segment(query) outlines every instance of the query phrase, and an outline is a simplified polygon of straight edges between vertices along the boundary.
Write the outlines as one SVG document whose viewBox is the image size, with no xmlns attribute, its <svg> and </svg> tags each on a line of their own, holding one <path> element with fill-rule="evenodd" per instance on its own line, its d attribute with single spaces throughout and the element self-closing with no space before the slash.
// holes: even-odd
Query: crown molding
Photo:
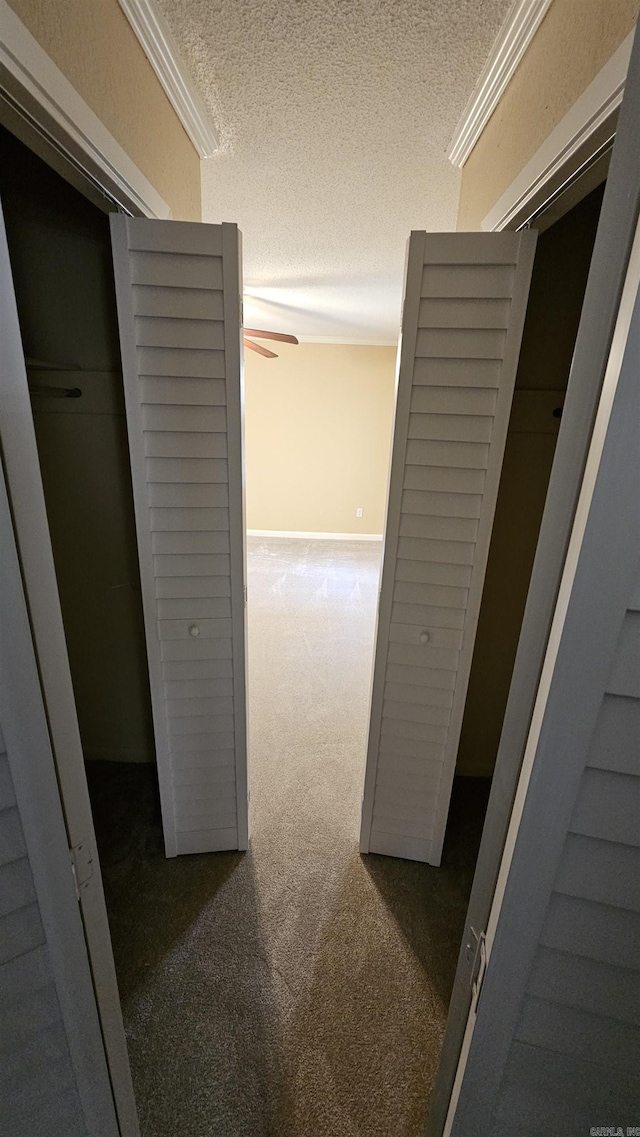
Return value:
<svg viewBox="0 0 640 1137">
<path fill-rule="evenodd" d="M 148 217 L 167 218 L 171 215 L 170 207 L 48 55 L 5 0 L 0 0 L 0 91 L 21 120 L 34 126 L 36 131 L 50 144 L 57 155 L 63 155 L 63 165 L 70 163 L 94 184 L 99 186 L 115 201 L 130 212 Z"/>
<path fill-rule="evenodd" d="M 553 0 L 515 0 L 492 47 L 489 57 L 459 122 L 447 152 L 447 157 L 452 164 L 459 168 L 463 167 L 497 105 Z"/>
<path fill-rule="evenodd" d="M 120 5 L 184 128 L 201 158 L 212 157 L 218 149 L 219 138 L 199 93 L 180 55 L 178 46 L 165 20 L 152 0 L 119 0 Z"/>
</svg>

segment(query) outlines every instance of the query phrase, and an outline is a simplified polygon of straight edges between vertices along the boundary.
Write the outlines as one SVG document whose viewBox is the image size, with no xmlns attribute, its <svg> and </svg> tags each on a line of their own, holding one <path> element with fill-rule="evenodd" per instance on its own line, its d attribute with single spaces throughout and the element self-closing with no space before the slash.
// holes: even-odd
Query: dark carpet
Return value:
<svg viewBox="0 0 640 1137">
<path fill-rule="evenodd" d="M 91 762 L 89 777 L 135 1088 L 144 1137 L 418 1137 L 422 1132 L 438 1059 L 488 792 L 483 780 L 456 779 L 441 868 L 377 856 L 360 857 L 357 848 L 379 547 L 325 542 L 253 542 L 249 545 L 252 835 L 250 852 L 164 859 L 154 772 L 150 767 Z"/>
</svg>

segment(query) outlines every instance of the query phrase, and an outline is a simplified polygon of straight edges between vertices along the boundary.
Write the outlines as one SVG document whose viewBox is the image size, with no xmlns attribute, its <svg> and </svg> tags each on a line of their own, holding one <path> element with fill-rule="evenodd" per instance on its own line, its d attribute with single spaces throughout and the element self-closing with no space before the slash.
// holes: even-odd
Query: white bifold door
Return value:
<svg viewBox="0 0 640 1137">
<path fill-rule="evenodd" d="M 537 236 L 532 232 L 426 234 L 413 232 L 408 249 L 395 421 L 376 640 L 360 849 L 439 865 L 466 697 Z"/>
<path fill-rule="evenodd" d="M 248 847 L 245 611 L 246 595 L 243 456 L 240 237 L 236 226 L 113 217 L 111 224 L 127 421 L 161 805 L 167 856 Z"/>
</svg>

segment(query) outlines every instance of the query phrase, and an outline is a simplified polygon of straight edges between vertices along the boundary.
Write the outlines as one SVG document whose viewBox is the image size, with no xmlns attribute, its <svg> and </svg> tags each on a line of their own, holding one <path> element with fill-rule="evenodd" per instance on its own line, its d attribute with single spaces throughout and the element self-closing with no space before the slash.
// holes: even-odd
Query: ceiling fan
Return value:
<svg viewBox="0 0 640 1137">
<path fill-rule="evenodd" d="M 292 335 L 251 328 L 243 328 L 243 342 L 245 347 L 250 349 L 267 358 L 276 358 L 278 354 L 257 343 L 251 337 L 293 344 L 297 345 L 299 341 L 296 337 Z"/>
</svg>

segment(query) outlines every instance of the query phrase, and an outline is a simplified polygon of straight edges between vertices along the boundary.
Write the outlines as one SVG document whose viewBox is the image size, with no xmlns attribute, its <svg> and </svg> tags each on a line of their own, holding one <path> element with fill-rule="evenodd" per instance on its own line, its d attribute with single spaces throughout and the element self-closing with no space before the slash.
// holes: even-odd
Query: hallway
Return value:
<svg viewBox="0 0 640 1137">
<path fill-rule="evenodd" d="M 108 763 L 91 764 L 89 771 L 135 1087 L 144 1137 L 276 1137 L 415 1137 L 420 1134 L 437 1063 L 487 792 L 472 778 L 455 785 L 449 834 L 441 869 L 379 856 L 361 858 L 357 850 L 380 549 L 380 544 L 249 538 L 249 663 L 252 838 L 249 854 L 215 854 L 164 860 L 150 770 L 140 766 L 119 767 L 117 789 Z"/>
</svg>

